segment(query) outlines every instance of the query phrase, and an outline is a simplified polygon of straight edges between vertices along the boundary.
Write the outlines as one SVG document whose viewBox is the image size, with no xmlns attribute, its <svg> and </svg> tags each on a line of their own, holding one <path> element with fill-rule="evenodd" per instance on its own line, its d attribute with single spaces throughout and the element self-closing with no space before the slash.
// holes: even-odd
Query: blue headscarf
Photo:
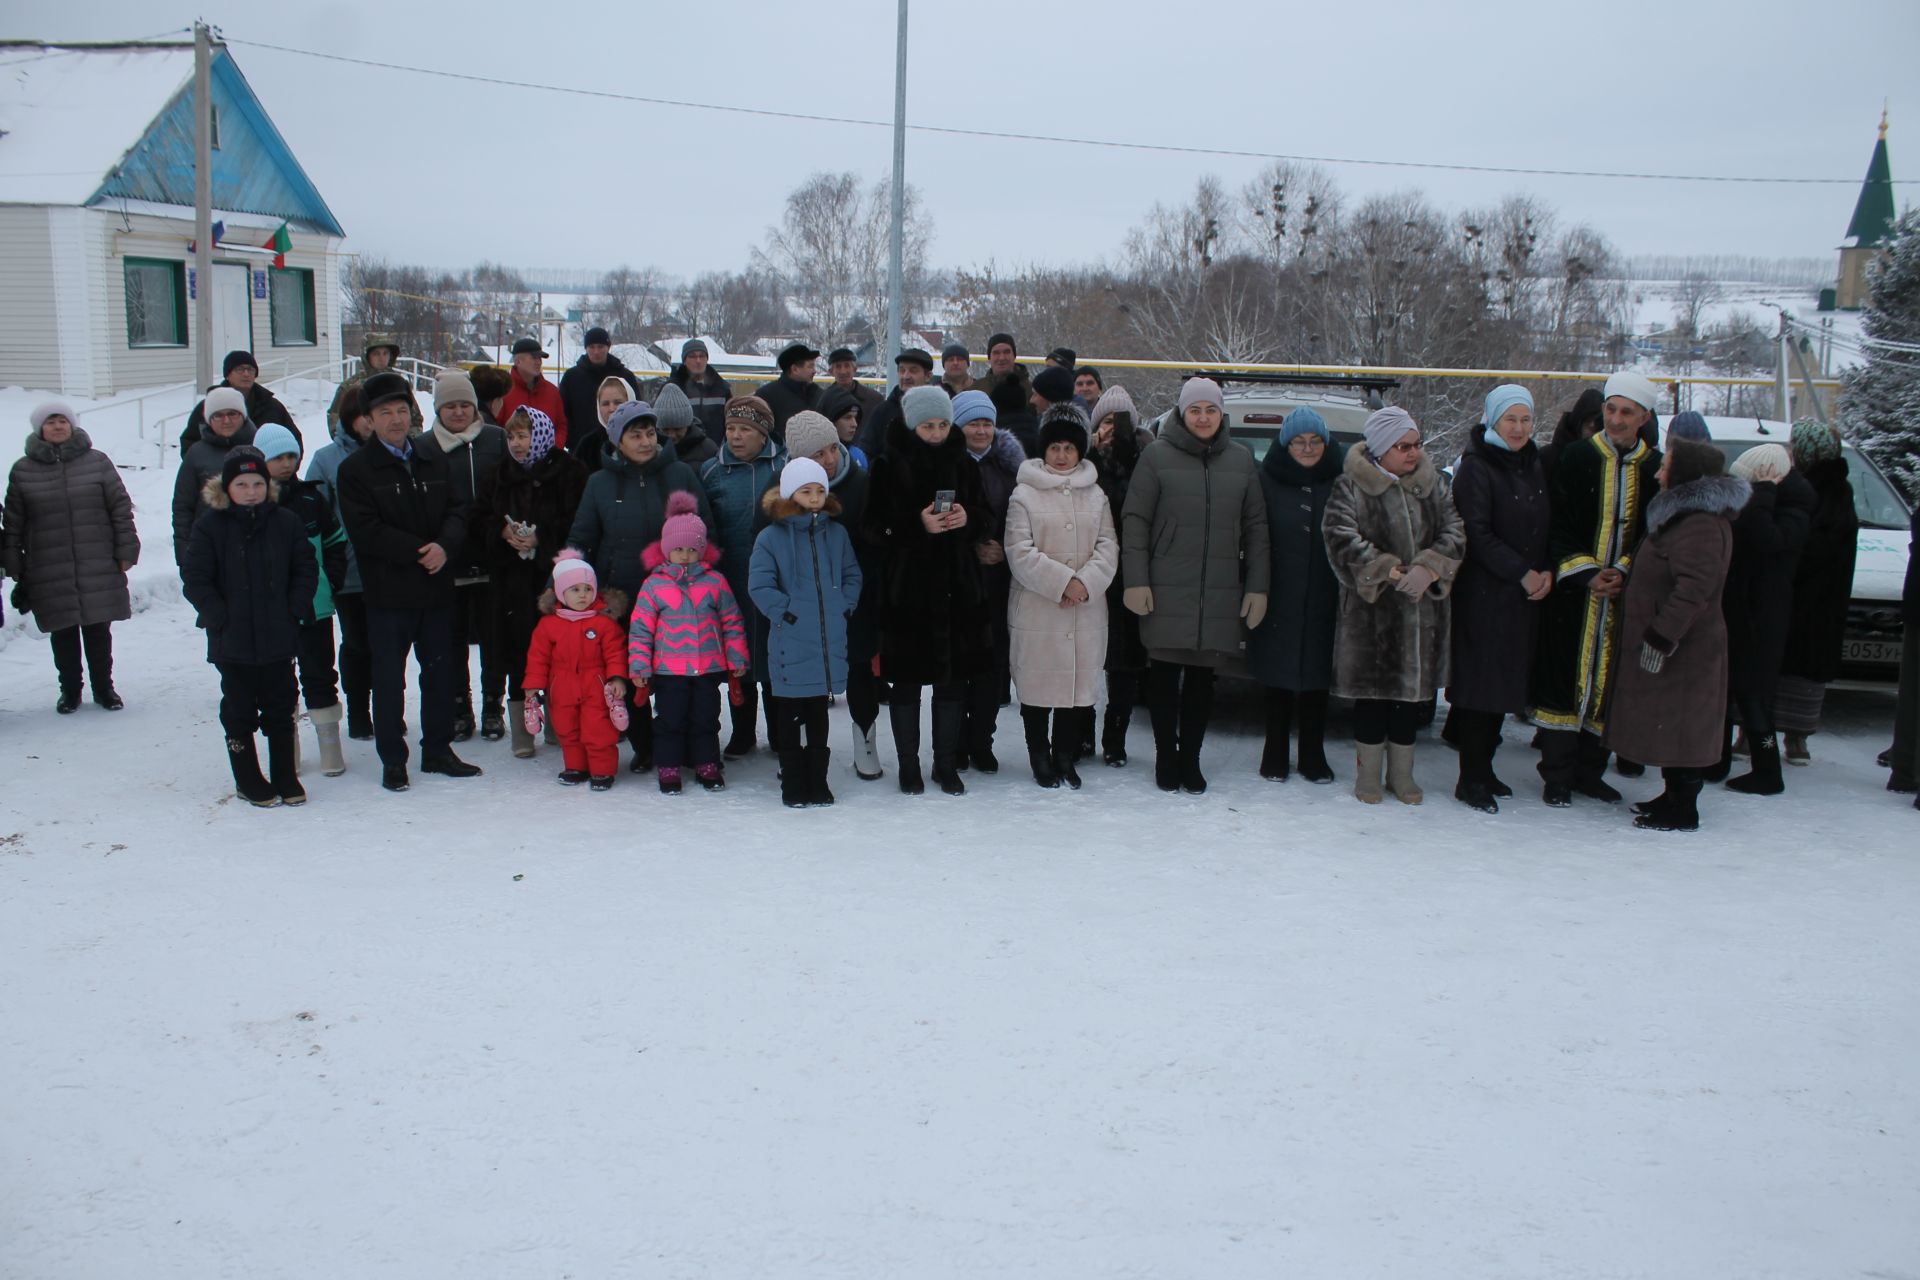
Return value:
<svg viewBox="0 0 1920 1280">
<path fill-rule="evenodd" d="M 1323 444 L 1330 442 L 1330 434 L 1322 416 L 1309 407 L 1301 407 L 1286 415 L 1279 439 L 1281 447 L 1287 447 L 1296 436 L 1312 433 L 1319 436 Z"/>
<path fill-rule="evenodd" d="M 1534 401 L 1527 389 L 1516 384 L 1502 384 L 1492 389 L 1486 396 L 1483 417 L 1485 439 L 1489 446 L 1511 452 L 1515 450 L 1498 432 L 1495 425 L 1509 410 L 1517 405 L 1525 405 L 1532 414 L 1535 410 Z"/>
</svg>

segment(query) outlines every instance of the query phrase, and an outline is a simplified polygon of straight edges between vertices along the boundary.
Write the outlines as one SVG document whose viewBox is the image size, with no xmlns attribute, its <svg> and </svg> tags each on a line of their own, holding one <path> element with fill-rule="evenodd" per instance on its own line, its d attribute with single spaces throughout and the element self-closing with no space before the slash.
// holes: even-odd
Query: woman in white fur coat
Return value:
<svg viewBox="0 0 1920 1280">
<path fill-rule="evenodd" d="M 1118 571 L 1119 549 L 1111 509 L 1094 465 L 1086 459 L 1089 431 L 1085 415 L 1073 404 L 1050 407 L 1042 421 L 1039 436 L 1041 455 L 1022 464 L 1009 505 L 1004 546 L 1013 578 L 1009 603 L 1012 677 L 1019 696 L 1030 761 L 1036 782 L 1042 787 L 1081 786 L 1074 762 L 1078 745 L 1090 736 L 1107 646 L 1107 589 Z"/>
</svg>

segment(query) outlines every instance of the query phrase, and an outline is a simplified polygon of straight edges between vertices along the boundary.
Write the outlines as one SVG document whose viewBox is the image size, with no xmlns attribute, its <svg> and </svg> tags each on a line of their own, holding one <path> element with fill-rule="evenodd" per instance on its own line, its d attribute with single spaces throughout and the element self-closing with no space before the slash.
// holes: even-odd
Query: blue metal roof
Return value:
<svg viewBox="0 0 1920 1280">
<path fill-rule="evenodd" d="M 219 145 L 212 157 L 212 204 L 217 209 L 280 217 L 312 231 L 344 238 L 345 232 L 275 126 L 226 48 L 216 49 L 210 70 L 211 92 L 219 117 Z M 86 203 L 117 197 L 191 207 L 195 204 L 194 181 L 195 102 L 191 78 L 150 123 L 142 137 Z"/>
</svg>

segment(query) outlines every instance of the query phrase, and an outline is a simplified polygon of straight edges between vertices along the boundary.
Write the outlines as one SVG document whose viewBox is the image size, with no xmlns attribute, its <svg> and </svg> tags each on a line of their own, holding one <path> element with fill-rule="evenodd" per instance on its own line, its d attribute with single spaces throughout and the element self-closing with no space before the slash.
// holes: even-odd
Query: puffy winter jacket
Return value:
<svg viewBox="0 0 1920 1280">
<path fill-rule="evenodd" d="M 650 574 L 634 602 L 629 628 L 628 661 L 630 674 L 636 681 L 650 681 L 657 675 L 692 676 L 747 671 L 749 655 L 743 616 L 724 577 L 715 571 L 707 558 L 688 566 L 668 563 L 656 542 L 647 552 Z"/>
<path fill-rule="evenodd" d="M 1140 458 L 1130 482 L 1122 518 L 1122 566 L 1126 588 L 1152 587 L 1153 610 L 1140 620 L 1140 637 L 1154 658 L 1213 666 L 1243 649 L 1246 633 L 1240 614 L 1243 594 L 1269 591 L 1271 550 L 1265 505 L 1251 452 L 1230 438 L 1226 421 L 1207 441 L 1200 441 L 1177 419 L 1169 422 Z"/>
<path fill-rule="evenodd" d="M 830 494 L 821 512 L 810 512 L 771 489 L 764 495 L 763 508 L 770 522 L 755 541 L 748 577 L 752 600 L 768 627 L 767 668 L 775 696 L 800 699 L 844 692 L 848 667 L 848 622 L 861 597 L 862 573 L 851 537 L 838 521 L 841 504 Z"/>
<path fill-rule="evenodd" d="M 776 481 L 787 460 L 785 449 L 769 438 L 758 455 L 744 463 L 723 447 L 700 473 L 712 516 L 713 533 L 721 548 L 720 567 L 748 621 L 752 676 L 758 683 L 766 678 L 766 627 L 750 604 L 748 570 L 756 536 L 765 519 L 761 499 Z"/>
<path fill-rule="evenodd" d="M 333 441 L 314 453 L 308 461 L 306 480 L 319 486 L 330 504 L 336 521 L 344 532 L 344 523 L 339 500 L 338 475 L 342 463 L 363 445 L 346 424 L 337 424 L 333 430 Z M 362 590 L 356 553 L 350 539 L 346 543 L 346 566 L 344 580 L 334 594 L 359 594 Z"/>
<path fill-rule="evenodd" d="M 126 574 L 119 565 L 138 561 L 140 547 L 129 496 L 110 458 L 92 447 L 86 432 L 75 426 L 70 440 L 51 446 L 34 433 L 27 438 L 24 455 L 11 469 L 5 500 L 4 575 L 21 584 L 41 631 L 55 631 L 78 625 L 124 620 L 132 615 Z"/>
<path fill-rule="evenodd" d="M 1062 476 L 1037 459 L 1023 462 L 1006 519 L 1005 546 L 1013 586 L 1008 607 L 1012 674 L 1021 704 L 1040 707 L 1093 707 L 1107 656 L 1107 588 L 1118 572 L 1119 551 L 1109 505 L 1093 463 L 1083 460 L 1074 471 Z M 1060 607 L 1068 584 L 1078 577 L 1090 597 L 1075 608 Z"/>
<path fill-rule="evenodd" d="M 548 705 L 603 705 L 605 681 L 627 676 L 624 621 L 632 605 L 624 593 L 609 590 L 594 599 L 591 618 L 575 620 L 558 616 L 555 594 L 549 589 L 537 602 L 542 616 L 534 630 L 526 656 L 524 688 L 545 692 Z"/>
<path fill-rule="evenodd" d="M 278 484 L 277 502 L 300 520 L 320 566 L 313 610 L 313 621 L 329 618 L 334 614 L 333 594 L 346 579 L 349 545 L 344 529 L 340 526 L 329 497 L 321 485 L 311 481 L 291 479 Z"/>
<path fill-rule="evenodd" d="M 208 488 L 209 509 L 195 522 L 183 568 L 183 594 L 195 607 L 208 638 L 209 663 L 262 664 L 296 658 L 300 649 L 299 624 L 313 621 L 313 607 L 319 580 L 319 566 L 299 518 L 272 499 L 254 506 L 232 506 L 216 479 Z"/>
</svg>

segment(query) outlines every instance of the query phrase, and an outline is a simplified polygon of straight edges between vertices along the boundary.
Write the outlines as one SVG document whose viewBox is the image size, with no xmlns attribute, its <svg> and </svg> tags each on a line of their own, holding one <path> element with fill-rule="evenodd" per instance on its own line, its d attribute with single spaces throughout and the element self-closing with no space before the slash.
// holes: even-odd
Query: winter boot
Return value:
<svg viewBox="0 0 1920 1280">
<path fill-rule="evenodd" d="M 1058 779 L 1074 790 L 1080 790 L 1082 783 L 1076 765 L 1080 744 L 1090 730 L 1092 715 L 1091 707 L 1083 710 L 1076 708 L 1069 710 L 1059 710 L 1054 713 L 1054 730 L 1051 762 Z"/>
<path fill-rule="evenodd" d="M 590 780 L 590 790 L 597 792 L 611 791 L 615 782 L 615 775 L 591 775 Z"/>
<path fill-rule="evenodd" d="M 320 767 L 324 776 L 335 777 L 345 773 L 345 767 L 340 737 L 340 727 L 344 712 L 340 704 L 336 703 L 332 706 L 310 709 L 308 714 L 316 734 Z"/>
<path fill-rule="evenodd" d="M 717 791 L 724 790 L 726 785 L 721 765 L 717 761 L 695 766 L 695 776 L 701 787 L 708 791 Z"/>
<path fill-rule="evenodd" d="M 778 752 L 781 799 L 784 806 L 791 808 L 805 808 L 811 803 L 807 781 L 804 752 L 800 750 L 784 749 Z"/>
<path fill-rule="evenodd" d="M 281 797 L 261 773 L 255 739 L 250 735 L 245 739 L 229 736 L 226 741 L 236 794 L 254 806 L 263 808 L 276 807 L 282 803 Z"/>
<path fill-rule="evenodd" d="M 80 693 L 78 688 L 68 689 L 63 687 L 56 701 L 56 713 L 63 715 L 71 714 L 78 709 L 80 702 Z"/>
<path fill-rule="evenodd" d="M 1777 795 L 1785 790 L 1782 774 L 1780 745 L 1776 734 L 1769 733 L 1750 737 L 1749 745 L 1752 767 L 1749 773 L 1727 782 L 1728 788 L 1747 794 L 1760 795 Z"/>
<path fill-rule="evenodd" d="M 298 778 L 297 722 L 289 720 L 282 726 L 266 734 L 269 759 L 269 784 L 285 805 L 294 806 L 305 804 L 307 796 Z"/>
<path fill-rule="evenodd" d="M 743 680 L 741 684 L 742 700 L 739 704 L 729 703 L 732 729 L 730 736 L 722 751 L 723 758 L 730 761 L 743 758 L 752 753 L 757 744 L 756 725 L 758 714 L 758 688 Z"/>
<path fill-rule="evenodd" d="M 1357 774 L 1354 790 L 1354 796 L 1364 804 L 1380 804 L 1385 796 L 1382 787 L 1382 770 L 1385 752 L 1385 743 L 1356 743 L 1356 762 Z"/>
<path fill-rule="evenodd" d="M 884 771 L 878 759 L 876 738 L 877 722 L 873 725 L 868 726 L 863 732 L 857 724 L 851 725 L 853 739 L 854 767 L 857 777 L 864 781 L 877 780 L 883 776 Z"/>
<path fill-rule="evenodd" d="M 1456 799 L 1472 808 L 1488 814 L 1497 814 L 1499 810 L 1497 801 L 1490 787 L 1482 781 L 1463 779 L 1457 783 L 1455 794 Z"/>
<path fill-rule="evenodd" d="M 1213 698 L 1213 687 L 1210 673 L 1204 678 L 1195 672 L 1189 672 L 1183 683 L 1180 697 L 1179 744 L 1179 778 L 1181 790 L 1189 794 L 1203 794 L 1207 788 L 1207 781 L 1200 769 L 1200 758 L 1210 718 Z"/>
<path fill-rule="evenodd" d="M 1034 780 L 1041 788 L 1058 789 L 1062 780 L 1056 768 L 1047 734 L 1048 712 L 1046 708 L 1021 705 L 1021 715 L 1025 739 Z"/>
<path fill-rule="evenodd" d="M 563 769 L 556 777 L 560 785 L 572 787 L 587 783 L 591 776 L 587 770 L 568 767 Z"/>
<path fill-rule="evenodd" d="M 451 740 L 455 742 L 463 742 L 471 739 L 475 732 L 475 723 L 471 693 L 463 693 L 457 703 Z"/>
<path fill-rule="evenodd" d="M 910 699 L 896 687 L 887 707 L 898 760 L 899 772 L 898 786 L 902 793 L 910 795 L 923 794 L 925 790 L 919 755 L 921 744 L 920 701 L 917 696 Z"/>
<path fill-rule="evenodd" d="M 95 704 L 108 711 L 124 710 L 125 702 L 116 691 L 110 681 L 101 684 L 96 684 L 92 691 L 92 698 Z"/>
<path fill-rule="evenodd" d="M 682 789 L 681 772 L 679 767 L 663 766 L 658 769 L 657 776 L 658 788 L 663 795 L 679 795 Z"/>
<path fill-rule="evenodd" d="M 1622 776 L 1632 778 L 1638 778 L 1644 776 L 1647 767 L 1639 762 L 1629 760 L 1623 757 L 1616 757 L 1615 764 L 1616 771 Z"/>
<path fill-rule="evenodd" d="M 804 754 L 807 779 L 808 801 L 813 806 L 831 806 L 836 802 L 828 781 L 831 757 L 830 749 L 824 744 L 806 746 Z"/>
<path fill-rule="evenodd" d="M 498 697 L 485 698 L 482 712 L 480 732 L 483 739 L 489 741 L 497 741 L 507 736 L 507 728 L 502 705 Z"/>
<path fill-rule="evenodd" d="M 468 778 L 481 775 L 483 771 L 480 766 L 474 765 L 461 759 L 449 749 L 442 754 L 422 759 L 421 772 L 436 774 L 452 778 Z"/>
<path fill-rule="evenodd" d="M 371 740 L 375 737 L 369 702 L 365 697 L 355 698 L 350 696 L 347 704 L 346 725 L 347 737 L 352 740 L 361 741 Z"/>
<path fill-rule="evenodd" d="M 996 774 L 1000 765 L 993 748 L 999 707 L 996 698 L 990 693 L 969 692 L 969 703 L 963 703 L 964 746 L 961 752 L 973 769 L 985 774 Z"/>
<path fill-rule="evenodd" d="M 1324 740 L 1328 698 L 1325 690 L 1296 695 L 1296 709 L 1298 729 L 1297 764 L 1300 775 L 1309 782 L 1322 785 L 1334 782 L 1335 775 L 1326 757 Z"/>
<path fill-rule="evenodd" d="M 1110 767 L 1125 767 L 1128 762 L 1126 742 L 1131 707 L 1126 708 L 1127 715 L 1120 714 L 1110 697 L 1102 720 L 1102 755 L 1104 763 Z"/>
<path fill-rule="evenodd" d="M 1668 778 L 1666 792 L 1654 803 L 1652 808 L 1634 819 L 1635 827 L 1646 830 L 1695 832 L 1699 826 L 1697 802 L 1702 786 L 1701 778 L 1696 774 L 1693 778 Z"/>
<path fill-rule="evenodd" d="M 966 730 L 965 706 L 963 702 L 935 699 L 932 710 L 934 749 L 934 761 L 931 777 L 946 795 L 956 796 L 965 794 L 965 782 L 960 778 L 959 761 L 965 750 L 964 741 Z"/>
<path fill-rule="evenodd" d="M 514 700 L 507 703 L 507 724 L 510 731 L 512 755 L 517 758 L 533 758 L 536 750 L 534 735 L 527 730 L 525 722 L 525 700 Z"/>
<path fill-rule="evenodd" d="M 1810 756 L 1808 740 L 1809 734 L 1789 732 L 1784 735 L 1784 760 L 1787 765 L 1804 767 L 1810 763 Z"/>
<path fill-rule="evenodd" d="M 1387 768 L 1386 773 L 1387 786 L 1402 803 L 1409 805 L 1417 805 L 1422 803 L 1424 796 L 1413 775 L 1414 745 L 1389 742 L 1386 747 Z"/>
<path fill-rule="evenodd" d="M 1294 709 L 1294 696 L 1290 690 L 1268 689 L 1265 696 L 1265 739 L 1259 770 L 1260 776 L 1268 780 L 1285 781 L 1289 775 L 1288 757 Z"/>
</svg>

